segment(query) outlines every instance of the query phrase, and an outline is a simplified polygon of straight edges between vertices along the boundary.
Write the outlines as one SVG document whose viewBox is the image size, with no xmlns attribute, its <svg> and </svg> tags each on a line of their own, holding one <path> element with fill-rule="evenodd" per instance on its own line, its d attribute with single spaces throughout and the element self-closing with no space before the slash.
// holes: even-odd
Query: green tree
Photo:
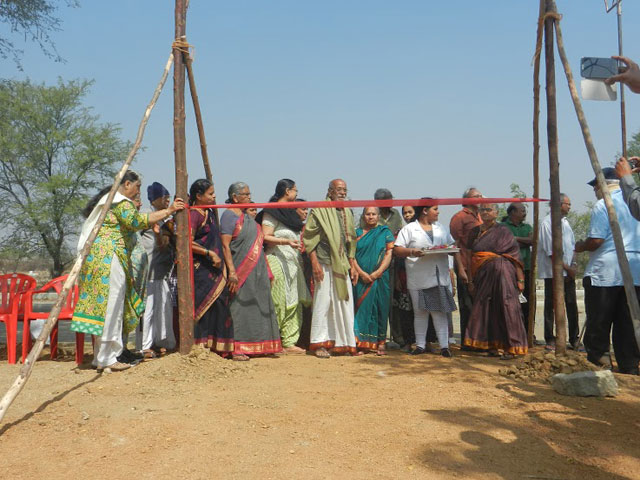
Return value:
<svg viewBox="0 0 640 480">
<path fill-rule="evenodd" d="M 522 190 L 518 184 L 512 183 L 510 187 L 511 198 L 526 198 L 526 194 Z M 498 221 L 500 221 L 507 216 L 507 209 L 508 205 L 502 204 L 498 206 Z"/>
<path fill-rule="evenodd" d="M 92 82 L 84 80 L 58 81 L 57 85 L 34 84 L 28 81 L 0 81 L 0 202 L 5 207 L 0 218 L 1 246 L 5 248 L 18 248 L 23 254 L 31 256 L 41 255 L 50 257 L 52 261 L 51 273 L 55 276 L 60 275 L 75 253 L 71 241 L 78 232 L 81 221 L 80 212 L 90 195 L 111 182 L 116 170 L 116 165 L 122 161 L 130 147 L 129 143 L 120 139 L 120 129 L 118 125 L 98 122 L 98 116 L 92 114 L 91 109 L 82 104 Z"/>
<path fill-rule="evenodd" d="M 7 25 L 11 34 L 30 40 L 38 44 L 45 55 L 57 61 L 62 61 L 49 34 L 60 30 L 61 22 L 57 15 L 58 2 L 53 0 L 0 0 L 0 23 Z M 20 58 L 23 53 L 7 36 L 0 35 L 0 58 L 6 59 L 11 57 L 20 69 Z M 67 0 L 66 4 L 71 7 L 78 7 L 78 0 Z"/>
</svg>

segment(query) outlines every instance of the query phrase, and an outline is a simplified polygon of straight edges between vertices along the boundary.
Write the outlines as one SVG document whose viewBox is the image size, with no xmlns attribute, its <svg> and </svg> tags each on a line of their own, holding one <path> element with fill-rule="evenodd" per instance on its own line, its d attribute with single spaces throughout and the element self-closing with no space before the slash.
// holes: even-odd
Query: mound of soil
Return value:
<svg viewBox="0 0 640 480">
<path fill-rule="evenodd" d="M 550 377 L 558 373 L 569 374 L 584 371 L 596 371 L 601 369 L 588 361 L 584 355 L 574 351 L 568 351 L 565 355 L 557 356 L 555 353 L 542 350 L 527 355 L 513 364 L 499 370 L 499 373 L 507 377 L 520 380 L 549 381 Z"/>
</svg>

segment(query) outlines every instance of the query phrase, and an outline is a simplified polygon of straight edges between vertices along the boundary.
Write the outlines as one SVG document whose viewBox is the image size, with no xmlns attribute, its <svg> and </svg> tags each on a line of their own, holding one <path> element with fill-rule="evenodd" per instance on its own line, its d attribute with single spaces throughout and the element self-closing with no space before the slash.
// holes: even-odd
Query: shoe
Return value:
<svg viewBox="0 0 640 480">
<path fill-rule="evenodd" d="M 452 356 L 452 354 L 449 348 L 443 348 L 440 353 L 442 357 L 449 358 L 453 357 Z"/>
<path fill-rule="evenodd" d="M 587 360 L 593 364 L 599 367 L 610 370 L 612 369 L 612 366 L 609 359 L 606 354 L 599 357 L 600 358 L 596 358 L 593 356 L 588 354 L 587 356 Z"/>
<path fill-rule="evenodd" d="M 405 353 L 410 353 L 411 351 L 411 344 L 407 344 L 409 343 L 406 344 L 400 348 L 401 351 Z"/>
<path fill-rule="evenodd" d="M 554 351 L 556 347 L 555 342 L 554 340 L 551 341 L 546 343 L 545 346 L 545 350 L 550 351 Z"/>
<path fill-rule="evenodd" d="M 396 342 L 392 340 L 391 340 L 387 342 L 386 343 L 386 347 L 387 349 L 396 350 L 401 348 L 400 345 Z"/>
<path fill-rule="evenodd" d="M 510 353 L 504 353 L 504 354 L 500 356 L 500 360 L 505 360 L 503 361 L 511 360 L 515 359 L 515 355 Z"/>
<path fill-rule="evenodd" d="M 417 346 L 414 350 L 409 353 L 411 355 L 418 355 L 426 353 L 426 352 L 425 348 Z"/>
<path fill-rule="evenodd" d="M 117 361 L 121 363 L 128 364 L 135 366 L 143 360 L 143 356 L 136 355 L 129 350 L 125 349 L 120 356 L 117 357 Z"/>
<path fill-rule="evenodd" d="M 128 369 L 131 368 L 131 365 L 127 363 L 122 363 L 117 361 L 117 362 L 105 367 L 98 367 L 97 370 L 98 373 L 109 373 L 123 371 Z"/>
</svg>

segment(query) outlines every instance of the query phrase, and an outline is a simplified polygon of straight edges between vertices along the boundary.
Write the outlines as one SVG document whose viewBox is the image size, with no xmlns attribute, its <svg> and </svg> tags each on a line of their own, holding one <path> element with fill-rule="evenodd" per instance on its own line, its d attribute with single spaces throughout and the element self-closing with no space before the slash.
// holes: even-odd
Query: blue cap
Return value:
<svg viewBox="0 0 640 480">
<path fill-rule="evenodd" d="M 613 167 L 604 167 L 606 168 L 602 168 L 602 173 L 604 176 L 605 180 L 617 180 L 619 179 Z M 597 181 L 596 177 L 594 177 L 594 179 L 589 182 L 588 181 L 588 185 L 593 186 L 592 187 L 596 185 Z"/>
<path fill-rule="evenodd" d="M 147 192 L 149 201 L 152 202 L 159 198 L 170 195 L 169 191 L 161 184 L 157 182 L 153 182 L 152 184 L 147 187 Z"/>
</svg>

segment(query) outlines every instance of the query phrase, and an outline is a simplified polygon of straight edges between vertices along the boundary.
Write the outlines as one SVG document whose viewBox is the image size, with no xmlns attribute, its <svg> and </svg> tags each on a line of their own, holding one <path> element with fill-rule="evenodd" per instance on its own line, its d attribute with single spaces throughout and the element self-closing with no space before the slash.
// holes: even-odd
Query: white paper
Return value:
<svg viewBox="0 0 640 480">
<path fill-rule="evenodd" d="M 617 85 L 615 84 L 610 86 L 605 84 L 603 80 L 585 79 L 581 79 L 581 91 L 583 100 L 610 101 L 617 101 Z"/>
</svg>

